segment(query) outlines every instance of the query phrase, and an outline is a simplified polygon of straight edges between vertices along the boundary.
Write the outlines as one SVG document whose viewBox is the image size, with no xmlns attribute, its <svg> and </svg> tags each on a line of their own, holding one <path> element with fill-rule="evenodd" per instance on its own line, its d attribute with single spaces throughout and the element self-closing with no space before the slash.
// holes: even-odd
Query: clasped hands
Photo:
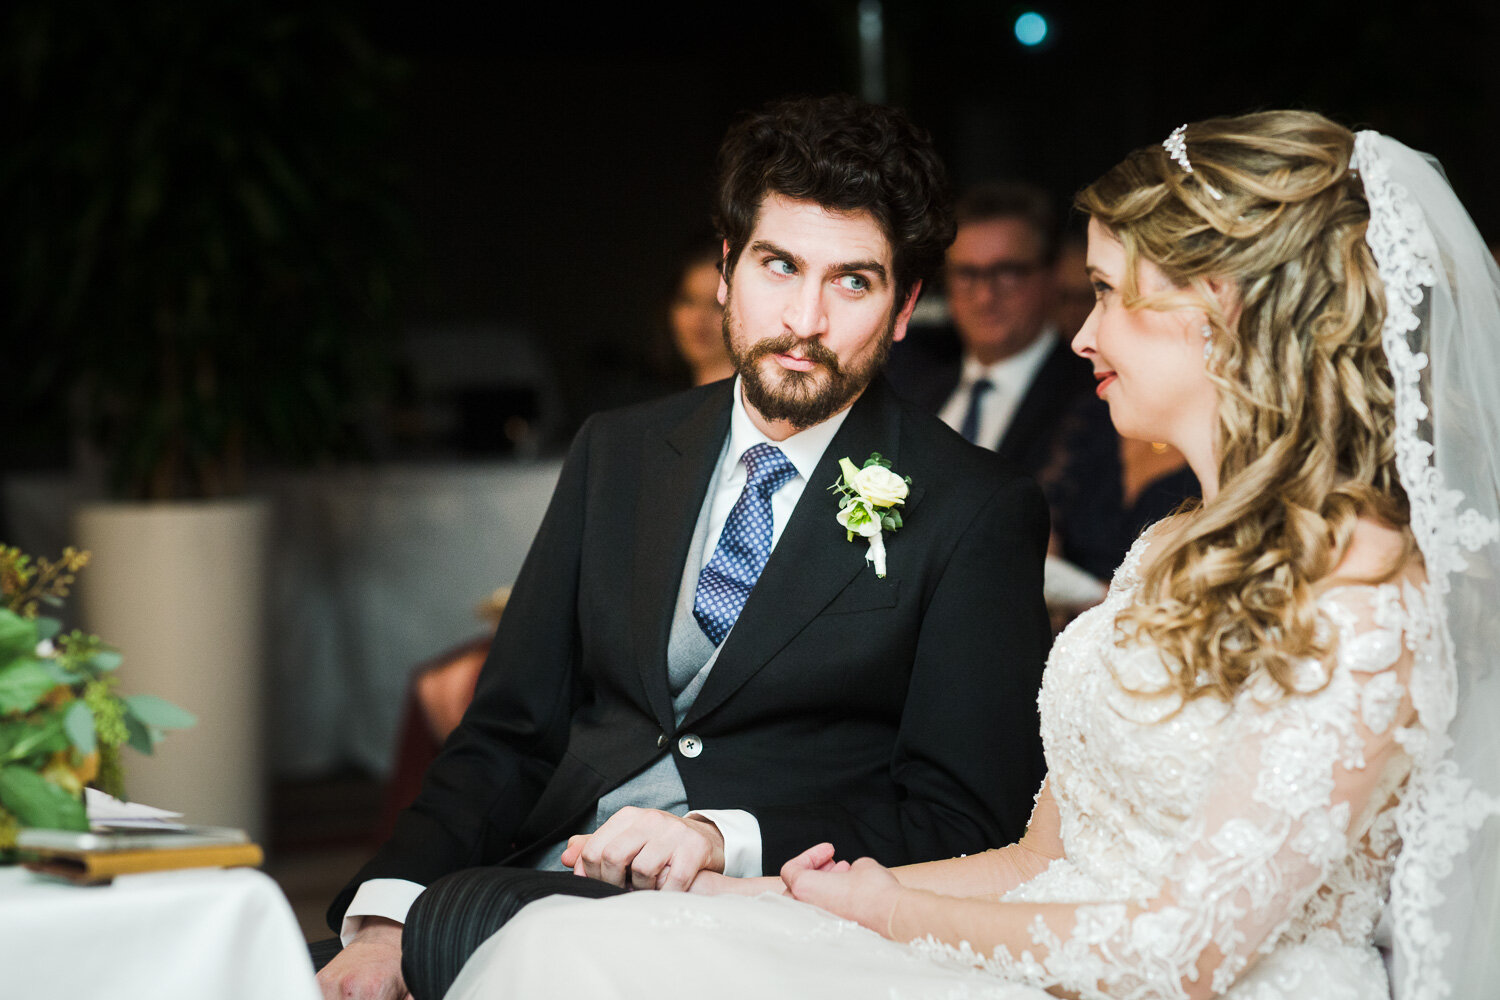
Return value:
<svg viewBox="0 0 1500 1000">
<path fill-rule="evenodd" d="M 628 807 L 620 809 L 591 834 L 571 836 L 560 860 L 576 873 L 625 888 L 686 891 L 701 872 L 722 873 L 725 862 L 724 837 L 714 823 L 695 817 L 681 817 L 659 810 Z"/>
<path fill-rule="evenodd" d="M 889 937 L 897 899 L 905 890 L 889 869 L 866 857 L 853 862 L 836 861 L 832 844 L 818 844 L 784 864 L 779 878 L 737 879 L 724 876 L 724 840 L 714 823 L 655 810 L 627 807 L 614 814 L 592 834 L 571 836 L 560 861 L 576 873 L 627 888 L 690 891 L 706 894 L 782 892 Z"/>
</svg>

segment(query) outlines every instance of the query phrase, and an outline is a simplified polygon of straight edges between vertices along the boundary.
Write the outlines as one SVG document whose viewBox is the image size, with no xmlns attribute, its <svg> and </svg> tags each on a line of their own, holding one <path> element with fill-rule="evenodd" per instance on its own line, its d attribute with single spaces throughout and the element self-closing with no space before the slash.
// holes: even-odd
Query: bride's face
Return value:
<svg viewBox="0 0 1500 1000">
<path fill-rule="evenodd" d="M 1125 252 L 1121 243 L 1096 221 L 1089 222 L 1087 267 L 1095 292 L 1095 306 L 1072 342 L 1073 351 L 1091 362 L 1097 382 L 1095 391 L 1109 404 L 1112 421 L 1120 434 L 1126 437 L 1173 444 L 1193 461 L 1211 459 L 1216 392 L 1205 371 L 1204 312 L 1196 309 L 1159 310 L 1147 308 L 1126 309 L 1120 289 L 1125 278 Z M 1137 275 L 1139 293 L 1148 295 L 1178 290 L 1151 262 L 1142 260 Z"/>
</svg>

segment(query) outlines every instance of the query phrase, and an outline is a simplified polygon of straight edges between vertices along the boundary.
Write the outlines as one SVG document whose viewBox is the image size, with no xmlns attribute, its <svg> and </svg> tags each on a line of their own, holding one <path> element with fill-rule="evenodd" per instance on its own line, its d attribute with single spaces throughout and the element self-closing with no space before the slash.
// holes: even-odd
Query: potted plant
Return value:
<svg viewBox="0 0 1500 1000">
<path fill-rule="evenodd" d="M 122 5 L 100 0 L 68 6 L 25 0 L 11 7 L 6 41 L 19 85 L 15 140 L 0 156 L 0 179 L 11 206 L 0 237 L 8 247 L 7 291 L 32 362 L 24 376 L 31 391 L 68 399 L 119 503 L 80 510 L 74 534 L 96 559 L 81 596 L 85 621 L 132 653 L 134 683 L 149 683 L 196 712 L 203 722 L 160 776 L 141 768 L 141 796 L 176 798 L 192 819 L 259 829 L 259 617 L 267 511 L 243 495 L 251 466 L 303 463 L 359 452 L 359 425 L 383 376 L 393 318 L 392 276 L 403 239 L 384 136 L 390 94 L 401 68 L 373 47 L 342 5 L 325 0 L 184 5 L 158 0 Z"/>
</svg>

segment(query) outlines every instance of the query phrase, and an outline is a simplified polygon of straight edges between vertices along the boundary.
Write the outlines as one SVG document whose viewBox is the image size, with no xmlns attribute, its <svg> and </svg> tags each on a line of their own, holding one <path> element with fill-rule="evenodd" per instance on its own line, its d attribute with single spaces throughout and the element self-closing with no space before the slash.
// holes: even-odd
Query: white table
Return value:
<svg viewBox="0 0 1500 1000">
<path fill-rule="evenodd" d="M 253 869 L 202 869 L 123 876 L 107 887 L 78 887 L 40 877 L 18 867 L 0 867 L 0 993 L 15 1000 L 256 1000 L 317 1000 L 319 995 L 307 949 L 289 904 L 271 878 Z"/>
</svg>

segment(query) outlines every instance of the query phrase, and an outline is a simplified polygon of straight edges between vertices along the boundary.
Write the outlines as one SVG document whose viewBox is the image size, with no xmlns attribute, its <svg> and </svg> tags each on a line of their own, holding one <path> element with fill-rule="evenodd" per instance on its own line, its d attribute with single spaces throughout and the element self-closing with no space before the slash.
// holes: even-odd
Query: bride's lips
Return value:
<svg viewBox="0 0 1500 1000">
<path fill-rule="evenodd" d="M 1110 371 L 1097 371 L 1093 373 L 1096 380 L 1096 395 L 1103 399 L 1105 389 L 1117 379 L 1116 372 Z"/>
</svg>

